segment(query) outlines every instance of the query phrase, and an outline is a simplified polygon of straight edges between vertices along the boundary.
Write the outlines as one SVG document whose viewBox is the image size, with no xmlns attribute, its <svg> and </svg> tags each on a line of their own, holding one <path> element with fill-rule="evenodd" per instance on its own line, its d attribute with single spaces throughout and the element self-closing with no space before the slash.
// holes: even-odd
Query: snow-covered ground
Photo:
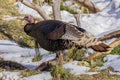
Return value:
<svg viewBox="0 0 120 80">
<path fill-rule="evenodd" d="M 120 23 L 119 24 L 120 20 L 120 1 L 118 0 L 92 0 L 94 4 L 95 3 L 101 10 L 101 12 L 99 12 L 96 14 L 91 14 L 90 17 L 86 16 L 83 17 L 81 21 L 83 22 L 81 22 L 82 26 L 80 26 L 90 32 L 96 36 L 100 34 L 108 31 L 108 32 L 112 31 L 110 32 L 120 29 L 120 25 L 119 27 Z"/>
<path fill-rule="evenodd" d="M 12 41 L 6 40 L 0 40 L 0 58 L 1 56 L 4 60 L 8 60 L 17 62 L 30 69 L 34 69 L 36 68 L 42 63 L 49 60 L 54 59 L 56 55 L 54 54 L 48 54 L 49 52 L 42 49 L 40 49 L 40 53 L 41 52 L 43 56 L 41 60 L 42 61 L 36 62 L 32 62 L 32 58 L 34 57 L 35 53 L 33 49 L 25 48 L 23 48 L 18 45 Z M 28 77 L 21 77 L 20 72 L 12 71 L 11 73 L 10 71 L 8 72 L 4 71 L 6 72 L 0 72 L 0 78 L 2 78 L 2 80 L 7 80 L 11 79 L 16 80 L 34 80 L 32 79 L 37 80 L 48 80 L 52 78 L 51 74 L 49 73 L 51 72 L 43 72 L 40 74 L 33 75 Z M 99 73 L 100 72 L 89 72 L 90 68 L 91 67 L 82 66 L 78 65 L 78 61 L 72 61 L 74 62 L 70 62 L 63 65 L 63 67 L 67 70 L 68 70 L 73 74 L 78 75 L 83 74 L 87 74 L 91 75 Z M 105 61 L 104 66 L 103 66 L 99 69 L 105 69 L 109 67 L 111 67 L 115 70 L 112 72 L 112 71 L 109 73 L 114 74 L 120 75 L 120 64 L 118 64 L 120 61 L 120 55 L 109 55 L 105 57 L 104 60 Z"/>
<path fill-rule="evenodd" d="M 101 9 L 101 12 L 99 12 L 95 14 L 90 14 L 89 16 L 85 15 L 81 18 L 80 18 L 81 23 L 81 27 L 88 31 L 96 36 L 101 36 L 106 33 L 107 33 L 120 29 L 120 0 L 92 0 L 93 3 Z M 41 61 L 37 62 L 32 62 L 32 58 L 33 58 L 35 54 L 34 49 L 25 48 L 21 47 L 17 44 L 11 41 L 7 40 L 0 40 L 0 57 L 4 58 L 4 60 L 8 60 L 15 61 L 25 66 L 30 69 L 34 69 L 40 65 L 41 63 L 55 58 L 56 55 L 54 54 L 48 54 L 49 52 L 42 49 L 40 49 L 41 52 L 43 56 Z M 40 74 L 39 74 L 24 78 L 20 77 L 20 73 L 18 72 L 0 72 L 0 77 L 4 78 L 1 80 L 8 80 L 11 78 L 15 80 L 48 80 L 52 78 L 50 72 L 43 72 Z M 71 71 L 71 73 L 78 75 L 79 74 L 88 74 L 93 75 L 91 74 L 96 74 L 96 72 L 89 72 L 87 71 L 91 68 L 88 67 L 77 65 L 78 62 L 76 61 L 72 61 L 74 62 L 67 63 L 63 65 L 64 68 Z M 116 71 L 119 76 L 120 74 L 120 55 L 110 55 L 106 56 L 104 60 L 105 60 L 104 66 L 101 67 L 101 69 L 108 68 L 106 67 L 111 67 Z M 37 12 L 27 7 L 20 3 L 15 3 L 18 5 L 19 9 L 20 12 L 24 14 L 29 14 L 37 16 L 35 17 L 40 17 L 37 13 Z M 62 19 L 64 21 L 69 22 L 73 22 L 73 24 L 76 24 L 76 22 L 72 14 L 69 13 L 65 11 L 61 11 Z M 45 9 L 45 10 L 47 14 L 51 14 L 52 12 L 52 7 L 46 5 L 41 8 Z M 109 73 L 114 74 L 116 74 L 117 73 L 111 72 Z"/>
<path fill-rule="evenodd" d="M 12 41 L 6 40 L 0 40 L 0 58 L 1 56 L 4 60 L 8 60 L 17 62 L 30 69 L 34 69 L 36 68 L 42 63 L 46 61 L 48 61 L 53 59 L 57 56 L 54 54 L 49 54 L 49 52 L 43 49 L 40 49 L 40 53 L 41 52 L 43 56 L 41 60 L 37 62 L 32 62 L 32 58 L 33 58 L 35 54 L 34 49 L 24 48 L 20 47 L 19 45 Z M 20 73 L 18 72 L 0 72 L 0 76 L 4 78 L 5 78 L 5 80 L 9 79 L 10 78 L 17 80 L 19 79 L 24 80 L 22 79 L 27 80 L 48 80 L 52 78 L 50 72 L 43 72 L 40 74 L 34 75 L 29 77 L 23 78 L 20 77 Z M 67 70 L 68 70 L 72 71 L 70 72 L 76 75 L 81 74 L 88 74 L 93 75 L 91 74 L 96 74 L 96 72 L 89 72 L 87 71 L 91 68 L 83 66 L 79 66 L 77 65 L 78 61 L 72 61 L 74 62 L 67 63 L 62 66 Z"/>
</svg>

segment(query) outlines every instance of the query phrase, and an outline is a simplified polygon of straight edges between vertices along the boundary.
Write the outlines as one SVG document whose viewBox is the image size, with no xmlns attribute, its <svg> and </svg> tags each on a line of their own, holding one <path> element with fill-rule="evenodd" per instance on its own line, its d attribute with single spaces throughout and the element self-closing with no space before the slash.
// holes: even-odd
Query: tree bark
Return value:
<svg viewBox="0 0 120 80">
<path fill-rule="evenodd" d="M 60 8 L 61 0 L 53 0 L 53 4 L 52 8 L 53 6 L 53 11 L 54 19 L 57 20 L 61 20 L 61 14 L 60 16 L 61 12 L 60 14 Z"/>
<path fill-rule="evenodd" d="M 90 0 L 71 0 L 72 2 L 85 7 L 89 9 L 88 10 L 92 12 L 92 13 L 96 13 L 100 11 L 100 9 L 95 6 Z"/>
</svg>

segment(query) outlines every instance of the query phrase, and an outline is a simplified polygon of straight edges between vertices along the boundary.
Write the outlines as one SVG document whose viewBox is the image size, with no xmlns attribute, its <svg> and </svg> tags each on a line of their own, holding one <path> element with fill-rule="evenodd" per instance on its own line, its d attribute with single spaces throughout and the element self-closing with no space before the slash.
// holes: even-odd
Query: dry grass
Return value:
<svg viewBox="0 0 120 80">
<path fill-rule="evenodd" d="M 106 69 L 101 71 L 100 72 L 99 74 L 89 75 L 80 75 L 79 77 L 80 79 L 78 80 L 120 80 L 120 76 L 118 75 L 113 75 L 109 73 L 110 69 Z"/>
<path fill-rule="evenodd" d="M 22 77 L 26 77 L 38 74 L 42 73 L 41 72 L 40 70 L 30 70 L 26 69 L 28 70 L 23 70 L 21 73 Z"/>
<path fill-rule="evenodd" d="M 23 16 L 21 15 L 20 15 L 17 9 L 12 3 L 8 3 L 8 1 L 6 0 L 0 0 L 0 6 L 1 4 L 0 11 L 0 39 L 5 40 L 3 39 L 8 39 L 12 40 L 16 42 L 22 46 L 33 47 L 34 44 L 32 39 L 24 33 L 23 28 L 26 23 L 22 21 L 21 21 L 19 16 Z M 17 17 L 17 19 L 8 21 L 3 20 L 3 18 L 7 17 L 8 16 L 13 17 Z"/>
<path fill-rule="evenodd" d="M 0 10 L 0 39 L 8 39 L 13 40 L 18 43 L 24 46 L 33 47 L 33 41 L 30 37 L 25 34 L 23 30 L 23 26 L 26 24 L 18 19 L 10 21 L 3 21 L 2 18 L 7 15 L 14 16 L 21 16 L 16 9 L 16 7 L 12 4 L 7 2 L 9 1 L 5 0 L 0 0 L 0 7 L 1 5 Z M 51 70 L 51 73 L 53 77 L 53 80 L 58 80 L 59 77 L 62 80 L 120 80 L 120 76 L 114 75 L 112 75 L 109 73 L 110 69 L 102 70 L 99 74 L 91 75 L 81 75 L 75 76 L 71 74 L 70 73 L 70 72 L 65 70 L 60 66 L 56 66 L 58 65 L 54 66 Z M 85 60 L 84 55 L 84 51 L 80 50 L 72 49 L 68 51 L 69 55 L 68 53 L 69 58 L 73 58 L 71 59 L 76 60 L 82 61 L 84 58 Z M 81 63 L 77 64 L 79 65 L 84 64 L 87 66 L 91 67 L 91 71 L 100 71 L 95 69 L 96 66 L 102 66 L 103 64 L 103 58 L 104 56 L 100 58 L 95 59 L 97 60 L 92 61 L 88 61 Z M 38 71 L 36 70 L 25 70 L 21 72 L 21 76 L 22 74 L 24 78 L 25 77 L 41 73 L 38 69 Z M 116 53 L 119 53 L 120 52 L 119 47 L 114 50 L 113 49 L 113 54 L 116 50 Z M 65 7 L 62 8 L 64 9 L 68 9 L 70 11 L 72 12 L 73 11 Z M 6 70 L 0 69 L 0 71 L 4 71 Z M 36 58 L 36 57 L 34 58 L 38 60 L 40 58 Z M 77 12 L 73 12 L 74 13 L 75 13 Z M 35 61 L 37 60 L 32 60 Z"/>
</svg>

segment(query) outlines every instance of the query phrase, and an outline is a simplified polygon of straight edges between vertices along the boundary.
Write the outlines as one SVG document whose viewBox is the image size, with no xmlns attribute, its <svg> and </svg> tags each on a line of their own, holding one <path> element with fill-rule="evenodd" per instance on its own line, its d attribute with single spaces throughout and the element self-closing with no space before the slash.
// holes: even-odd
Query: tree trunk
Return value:
<svg viewBox="0 0 120 80">
<path fill-rule="evenodd" d="M 52 8 L 53 6 L 53 11 L 54 19 L 57 20 L 61 20 L 61 14 L 60 16 L 61 12 L 60 14 L 60 8 L 61 0 L 53 0 L 53 4 Z"/>
</svg>

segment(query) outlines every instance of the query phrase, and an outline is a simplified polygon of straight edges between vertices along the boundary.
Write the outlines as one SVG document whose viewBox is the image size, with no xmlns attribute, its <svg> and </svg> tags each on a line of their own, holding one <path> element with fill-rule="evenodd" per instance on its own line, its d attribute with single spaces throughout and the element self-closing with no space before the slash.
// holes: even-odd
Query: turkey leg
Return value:
<svg viewBox="0 0 120 80">
<path fill-rule="evenodd" d="M 39 45 L 39 44 L 35 39 L 35 50 L 36 56 L 40 57 Z"/>
</svg>

